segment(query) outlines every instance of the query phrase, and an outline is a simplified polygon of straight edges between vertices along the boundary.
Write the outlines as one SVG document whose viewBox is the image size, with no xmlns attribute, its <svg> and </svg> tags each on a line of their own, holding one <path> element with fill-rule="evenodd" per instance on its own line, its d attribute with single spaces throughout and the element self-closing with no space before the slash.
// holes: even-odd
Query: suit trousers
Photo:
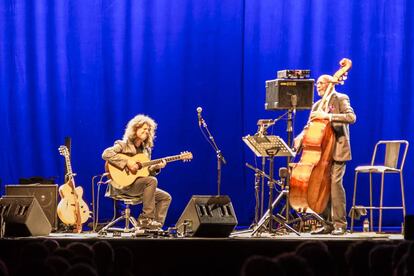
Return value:
<svg viewBox="0 0 414 276">
<path fill-rule="evenodd" d="M 146 177 L 142 177 L 137 179 L 133 184 L 122 190 L 123 194 L 134 197 L 142 197 L 143 205 L 142 212 L 139 218 L 150 218 L 154 219 L 159 222 L 163 225 L 165 221 L 169 206 L 171 202 L 172 198 L 169 193 L 158 188 L 157 187 L 158 182 L 156 177 L 151 176 Z"/>
<path fill-rule="evenodd" d="M 346 167 L 346 162 L 333 161 L 331 172 L 331 215 L 333 224 L 335 228 L 341 227 L 345 229 L 347 225 L 346 214 L 346 197 L 345 190 L 343 186 L 343 177 L 345 173 Z"/>
</svg>

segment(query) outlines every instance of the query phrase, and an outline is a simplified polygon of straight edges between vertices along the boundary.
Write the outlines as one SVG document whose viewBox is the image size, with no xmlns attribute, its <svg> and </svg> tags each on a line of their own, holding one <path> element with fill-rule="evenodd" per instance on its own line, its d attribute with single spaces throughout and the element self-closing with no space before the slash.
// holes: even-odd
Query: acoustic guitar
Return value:
<svg viewBox="0 0 414 276">
<path fill-rule="evenodd" d="M 59 187 L 59 192 L 61 199 L 57 207 L 57 212 L 58 216 L 62 222 L 66 225 L 74 225 L 75 227 L 74 231 L 78 233 L 82 232 L 82 224 L 86 222 L 90 216 L 90 212 L 88 206 L 82 198 L 83 194 L 83 188 L 79 186 L 80 187 L 75 187 L 75 183 L 74 178 L 75 174 L 72 172 L 72 168 L 70 160 L 70 155 L 68 150 L 66 146 L 60 146 L 59 149 L 60 154 L 65 157 L 66 166 L 67 172 L 67 177 L 68 181 L 66 183 Z"/>
<path fill-rule="evenodd" d="M 106 169 L 109 173 L 112 180 L 111 185 L 118 189 L 124 188 L 134 183 L 135 180 L 139 177 L 145 177 L 150 175 L 149 166 L 154 165 L 160 163 L 164 160 L 168 163 L 169 162 L 182 160 L 184 161 L 190 161 L 193 157 L 192 153 L 185 151 L 186 152 L 181 152 L 181 154 L 158 159 L 150 160 L 146 154 L 140 153 L 133 156 L 129 156 L 124 154 L 118 154 L 126 159 L 131 160 L 137 163 L 140 169 L 135 173 L 130 171 L 126 165 L 123 170 L 117 167 L 106 161 Z"/>
</svg>

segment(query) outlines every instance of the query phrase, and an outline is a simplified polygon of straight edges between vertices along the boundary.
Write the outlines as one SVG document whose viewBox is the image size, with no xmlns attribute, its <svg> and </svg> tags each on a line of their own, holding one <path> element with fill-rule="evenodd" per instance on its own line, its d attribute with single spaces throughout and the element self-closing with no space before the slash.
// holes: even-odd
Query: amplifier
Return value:
<svg viewBox="0 0 414 276">
<path fill-rule="evenodd" d="M 311 109 L 313 103 L 313 99 L 314 79 L 285 79 L 275 79 L 266 81 L 266 97 L 265 110 L 296 109 Z"/>
<path fill-rule="evenodd" d="M 310 78 L 310 70 L 281 70 L 277 72 L 277 78 L 280 79 L 306 79 Z"/>
</svg>

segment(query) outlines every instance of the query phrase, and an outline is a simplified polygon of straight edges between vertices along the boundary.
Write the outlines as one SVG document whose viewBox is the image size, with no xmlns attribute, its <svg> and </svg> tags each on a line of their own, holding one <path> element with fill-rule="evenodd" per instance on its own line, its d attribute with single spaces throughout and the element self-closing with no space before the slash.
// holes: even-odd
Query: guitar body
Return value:
<svg viewBox="0 0 414 276">
<path fill-rule="evenodd" d="M 79 186 L 75 188 L 76 196 L 73 192 L 72 186 L 69 182 L 59 187 L 59 193 L 61 197 L 61 201 L 59 203 L 57 207 L 57 213 L 60 219 L 64 224 L 69 225 L 75 225 L 77 222 L 77 212 L 78 214 L 77 205 L 79 209 L 80 222 L 85 223 L 89 217 L 90 211 L 86 203 L 82 198 L 83 194 L 83 188 Z"/>
<path fill-rule="evenodd" d="M 193 156 L 191 152 L 183 152 L 179 155 L 177 155 L 163 158 L 163 159 L 150 160 L 144 153 L 140 153 L 133 156 L 129 156 L 124 154 L 119 153 L 118 155 L 125 159 L 131 160 L 138 164 L 140 169 L 136 173 L 132 173 L 126 165 L 124 169 L 120 169 L 109 162 L 106 162 L 106 169 L 109 173 L 112 180 L 111 183 L 112 186 L 118 189 L 122 189 L 133 184 L 136 179 L 140 177 L 146 177 L 150 175 L 149 166 L 157 164 L 163 161 L 168 162 L 176 161 L 180 160 L 187 161 L 191 160 Z"/>
<path fill-rule="evenodd" d="M 111 183 L 116 189 L 121 189 L 130 185 L 134 183 L 135 180 L 139 177 L 144 177 L 149 176 L 149 172 L 148 167 L 143 167 L 135 173 L 130 172 L 127 166 L 121 170 L 107 162 L 106 168 L 110 174 L 112 180 L 115 180 Z M 142 164 L 142 163 L 150 161 L 148 157 L 144 153 L 140 153 L 131 157 L 124 154 L 117 154 L 127 159 L 132 160 L 135 162 Z"/>
</svg>

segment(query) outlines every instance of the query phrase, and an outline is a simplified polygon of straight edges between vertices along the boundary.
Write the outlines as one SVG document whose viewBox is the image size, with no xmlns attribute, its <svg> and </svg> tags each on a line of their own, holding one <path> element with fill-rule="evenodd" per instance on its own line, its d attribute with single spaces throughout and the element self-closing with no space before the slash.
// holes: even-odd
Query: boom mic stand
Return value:
<svg viewBox="0 0 414 276">
<path fill-rule="evenodd" d="M 258 224 L 259 218 L 263 217 L 263 202 L 264 188 L 263 184 L 261 189 L 262 198 L 259 202 L 259 195 L 260 183 L 264 184 L 265 178 L 270 179 L 270 178 L 264 171 L 254 167 L 248 163 L 244 164 L 249 168 L 253 170 L 255 173 L 255 183 L 254 187 L 255 191 L 255 216 L 254 221 L 251 225 L 249 229 L 253 228 L 254 227 Z M 261 158 L 265 160 L 265 156 Z M 259 213 L 259 209 L 261 209 L 260 212 L 260 216 Z"/>
<path fill-rule="evenodd" d="M 201 131 L 205 137 L 209 142 L 213 149 L 216 153 L 217 161 L 217 195 L 220 196 L 221 182 L 221 172 L 222 162 L 225 166 L 226 162 L 226 161 L 221 151 L 218 147 L 214 139 L 214 138 L 209 130 L 207 125 L 205 121 L 202 117 L 201 114 L 202 109 L 203 108 L 199 107 L 197 109 L 199 122 L 199 126 Z M 205 132 L 203 131 L 202 126 L 205 130 Z"/>
<path fill-rule="evenodd" d="M 286 130 L 287 134 L 287 145 L 291 148 L 292 148 L 293 140 L 293 125 L 294 115 L 296 114 L 297 100 L 297 95 L 295 94 L 291 94 L 290 97 L 291 108 L 288 109 L 287 114 L 287 126 Z M 285 212 L 286 221 L 290 220 L 289 219 L 290 210 L 289 203 L 289 198 L 287 195 L 286 199 Z M 290 183 L 290 176 L 286 177 L 286 183 L 287 189 L 289 189 Z M 288 156 L 287 159 L 287 168 L 289 168 L 292 157 L 293 156 Z"/>
<path fill-rule="evenodd" d="M 255 174 L 255 185 L 256 207 L 256 211 L 258 208 L 258 190 L 259 186 L 257 181 L 260 181 L 259 177 L 260 179 L 261 177 L 261 186 L 260 213 L 260 217 L 264 216 L 263 215 L 264 210 L 264 191 L 265 179 L 268 175 L 264 174 L 265 171 L 266 157 L 262 155 L 261 171 L 256 169 L 254 169 L 256 173 Z M 257 123 L 258 129 L 255 135 L 256 136 L 263 137 L 267 135 L 267 129 L 288 114 L 288 112 L 287 112 L 274 119 L 259 119 Z M 255 220 L 253 225 L 257 224 L 259 215 L 255 215 Z M 247 164 L 245 165 L 249 167 Z M 249 168 L 253 169 L 252 167 Z"/>
</svg>

